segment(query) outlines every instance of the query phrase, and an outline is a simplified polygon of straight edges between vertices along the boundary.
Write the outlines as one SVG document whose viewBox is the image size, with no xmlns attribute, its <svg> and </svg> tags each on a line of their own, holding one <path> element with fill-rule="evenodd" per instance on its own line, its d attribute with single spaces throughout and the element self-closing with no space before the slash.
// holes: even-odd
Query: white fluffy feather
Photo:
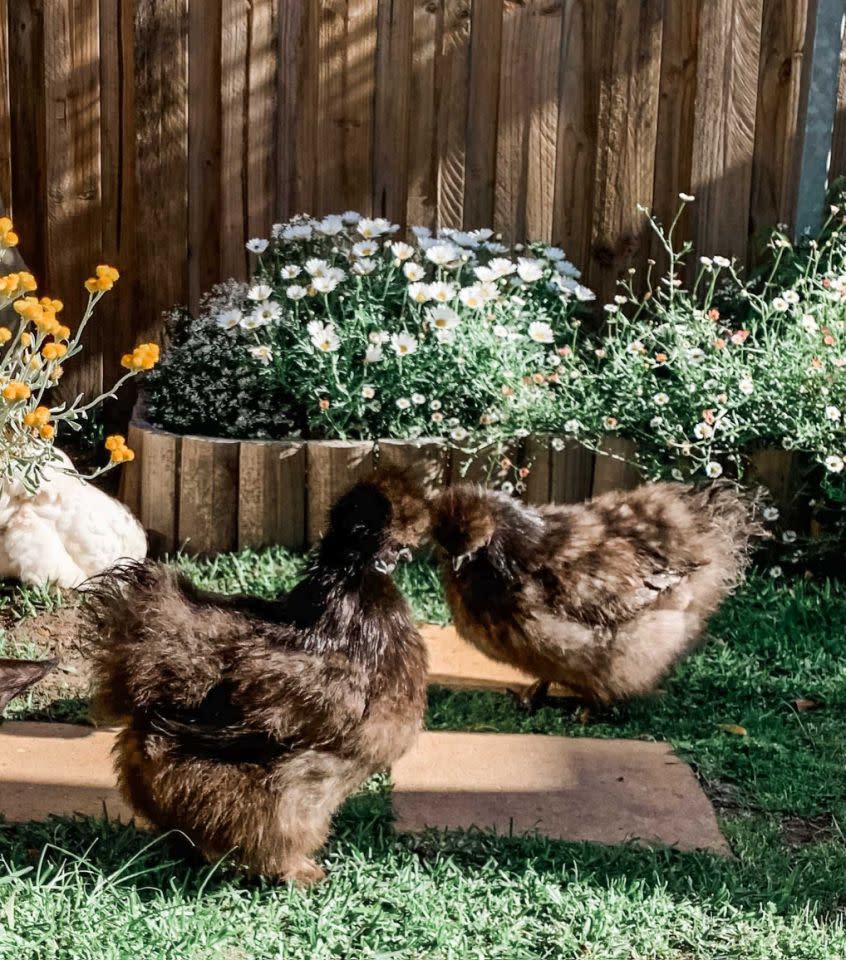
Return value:
<svg viewBox="0 0 846 960">
<path fill-rule="evenodd" d="M 35 494 L 28 493 L 20 484 L 6 485 L 0 493 L 0 577 L 14 577 L 29 585 L 42 585 L 51 582 L 65 588 L 77 587 L 90 577 L 105 571 L 121 558 L 144 559 L 148 546 L 144 531 L 127 507 L 72 472 L 72 464 L 65 454 L 56 451 L 60 463 L 47 469 L 42 485 Z"/>
</svg>

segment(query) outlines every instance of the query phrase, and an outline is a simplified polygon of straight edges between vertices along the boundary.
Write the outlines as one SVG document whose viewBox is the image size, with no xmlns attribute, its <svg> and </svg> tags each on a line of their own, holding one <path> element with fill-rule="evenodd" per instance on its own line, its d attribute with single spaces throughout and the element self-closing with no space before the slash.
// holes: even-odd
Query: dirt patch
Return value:
<svg viewBox="0 0 846 960">
<path fill-rule="evenodd" d="M 781 821 L 781 829 L 784 840 L 787 846 L 794 848 L 827 841 L 834 838 L 839 832 L 832 814 L 824 813 L 811 817 L 803 818 L 795 816 L 782 816 Z"/>
<path fill-rule="evenodd" d="M 59 666 L 39 683 L 34 693 L 34 700 L 40 704 L 62 699 L 86 698 L 89 693 L 91 672 L 88 660 L 84 654 L 84 643 L 88 629 L 78 604 L 74 605 L 69 604 L 54 611 L 42 613 L 27 619 L 16 626 L 11 635 L 12 647 L 25 649 L 28 644 L 34 645 L 41 656 L 58 658 Z"/>
</svg>

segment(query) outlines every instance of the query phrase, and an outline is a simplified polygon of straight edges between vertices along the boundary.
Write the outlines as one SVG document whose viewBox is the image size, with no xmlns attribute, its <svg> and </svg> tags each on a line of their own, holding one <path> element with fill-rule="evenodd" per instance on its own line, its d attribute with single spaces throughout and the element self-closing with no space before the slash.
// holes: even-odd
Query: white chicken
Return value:
<svg viewBox="0 0 846 960">
<path fill-rule="evenodd" d="M 142 560 L 146 557 L 147 543 L 144 530 L 128 508 L 76 474 L 69 458 L 56 449 L 57 462 L 46 469 L 43 482 L 36 493 L 30 493 L 19 483 L 4 485 L 0 490 L 0 578 L 17 578 L 27 585 L 41 585 L 52 583 L 64 588 L 78 587 L 90 577 L 103 572 L 123 558 Z"/>
</svg>

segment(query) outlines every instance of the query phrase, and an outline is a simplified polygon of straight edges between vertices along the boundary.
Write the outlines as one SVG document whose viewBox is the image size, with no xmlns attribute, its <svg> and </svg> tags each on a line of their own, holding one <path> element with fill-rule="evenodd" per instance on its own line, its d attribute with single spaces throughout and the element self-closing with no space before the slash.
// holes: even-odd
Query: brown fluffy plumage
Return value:
<svg viewBox="0 0 846 960">
<path fill-rule="evenodd" d="M 415 490 L 399 475 L 387 475 L 356 485 L 333 506 L 327 534 L 305 578 L 288 594 L 274 601 L 220 597 L 199 591 L 171 569 L 150 562 L 126 566 L 101 580 L 89 602 L 96 634 L 96 703 L 99 714 L 124 718 L 115 753 L 121 790 L 136 811 L 159 827 L 181 829 L 209 860 L 230 853 L 250 873 L 309 885 L 324 875 L 311 856 L 325 841 L 334 811 L 371 773 L 388 767 L 410 746 L 420 726 L 425 704 L 426 654 L 407 605 L 388 574 L 402 549 L 416 545 L 428 519 Z"/>
<path fill-rule="evenodd" d="M 0 659 L 0 716 L 11 700 L 20 695 L 54 669 L 58 662 L 57 660 L 33 661 L 9 659 Z"/>
<path fill-rule="evenodd" d="M 432 505 L 432 536 L 445 554 L 444 577 L 448 600 L 460 634 L 493 659 L 508 662 L 542 681 L 562 683 L 586 699 L 604 702 L 649 691 L 696 642 L 709 616 L 742 578 L 750 539 L 759 532 L 748 501 L 726 485 L 698 491 L 678 484 L 653 484 L 627 492 L 614 491 L 583 504 L 531 508 L 505 496 L 470 485 L 448 488 Z"/>
</svg>

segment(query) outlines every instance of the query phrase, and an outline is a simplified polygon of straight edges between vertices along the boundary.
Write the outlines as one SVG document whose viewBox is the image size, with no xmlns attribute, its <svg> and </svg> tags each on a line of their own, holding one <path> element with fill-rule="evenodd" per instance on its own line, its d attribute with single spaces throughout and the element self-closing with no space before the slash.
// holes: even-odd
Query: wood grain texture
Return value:
<svg viewBox="0 0 846 960">
<path fill-rule="evenodd" d="M 277 124 L 279 0 L 253 0 L 249 3 L 248 34 L 248 94 L 247 127 L 245 140 L 246 162 L 246 223 L 248 236 L 269 236 L 277 207 L 277 182 L 275 141 Z"/>
<path fill-rule="evenodd" d="M 238 544 L 238 514 L 239 492 L 238 469 L 239 441 L 186 436 L 181 439 L 179 478 L 178 540 L 180 548 L 191 554 L 212 554 L 236 549 Z"/>
<path fill-rule="evenodd" d="M 471 0 L 470 68 L 468 82 L 468 95 L 466 165 L 464 207 L 464 224 L 466 228 L 491 227 L 494 220 L 498 121 L 499 115 L 499 77 L 502 42 L 502 0 Z"/>
<path fill-rule="evenodd" d="M 148 534 L 151 556 L 167 552 L 171 553 L 177 548 L 179 483 L 179 459 L 181 438 L 176 435 L 156 430 L 145 432 L 142 449 L 140 479 L 140 503 L 138 518 Z"/>
<path fill-rule="evenodd" d="M 831 162 L 831 177 L 846 175 L 846 33 L 841 51 L 840 66 L 838 77 L 837 106 L 833 134 Z"/>
<path fill-rule="evenodd" d="M 310 441 L 307 445 L 307 480 L 308 490 L 307 513 L 307 543 L 312 544 L 319 540 L 325 530 L 330 507 L 338 496 L 359 480 L 372 473 L 374 466 L 374 452 L 372 443 L 365 441 Z"/>
<path fill-rule="evenodd" d="M 415 110 L 415 122 L 409 126 L 409 154 L 407 216 L 409 225 L 435 226 L 437 218 L 438 153 L 436 131 L 437 106 L 436 63 L 442 40 L 443 24 L 443 6 L 432 0 L 415 0 L 413 14 L 411 97 Z"/>
<path fill-rule="evenodd" d="M 375 112 L 374 119 L 374 190 L 373 213 L 404 225 L 406 217 L 409 159 L 409 132 L 412 114 L 411 96 L 413 17 L 413 0 L 380 0 L 377 21 Z"/>
<path fill-rule="evenodd" d="M 11 108 L 9 63 L 8 0 L 0 0 L 0 199 L 11 211 L 12 193 L 11 167 L 12 159 L 11 128 Z"/>
<path fill-rule="evenodd" d="M 428 495 L 442 488 L 448 483 L 450 475 L 449 449 L 445 441 L 437 439 L 399 440 L 388 439 L 379 441 L 378 450 L 378 469 L 386 468 L 406 470 Z"/>
<path fill-rule="evenodd" d="M 698 253 L 745 256 L 749 222 L 763 0 L 710 0 L 701 10 L 692 174 L 693 193 L 698 197 L 695 210 L 695 242 Z"/>
<path fill-rule="evenodd" d="M 779 222 L 794 224 L 799 159 L 798 140 L 803 63 L 812 39 L 807 33 L 809 0 L 764 0 L 762 17 L 761 46 L 758 81 L 750 215 L 750 228 L 753 234 Z"/>
<path fill-rule="evenodd" d="M 505 0 L 503 12 L 494 227 L 512 240 L 550 240 L 552 236 L 552 215 L 555 190 L 555 159 L 558 135 L 558 93 L 563 5 L 545 0 Z"/>
<path fill-rule="evenodd" d="M 305 541 L 305 520 L 306 448 L 304 443 L 295 441 L 246 441 L 240 443 L 238 493 L 238 548 L 259 548 L 277 544 L 293 549 L 301 549 Z"/>
<path fill-rule="evenodd" d="M 188 213 L 187 190 L 188 156 L 188 73 L 187 69 L 188 35 L 187 0 L 146 0 L 134 6 L 135 152 L 135 172 L 138 201 L 134 224 L 137 238 L 137 252 L 134 326 L 137 339 L 160 334 L 160 315 L 163 310 L 187 298 Z"/>
<path fill-rule="evenodd" d="M 594 453 L 572 440 L 556 442 L 554 437 L 550 447 L 550 503 L 576 503 L 588 499 L 592 494 L 595 459 Z"/>
<path fill-rule="evenodd" d="M 320 152 L 318 167 L 318 186 L 315 213 L 322 214 L 350 209 L 368 214 L 372 208 L 373 186 L 373 143 L 377 0 L 325 0 L 322 6 L 319 30 L 320 59 L 318 113 L 317 117 Z"/>
<path fill-rule="evenodd" d="M 604 68 L 599 97 L 597 159 L 593 200 L 594 216 L 592 239 L 593 256 L 587 270 L 588 284 L 594 288 L 601 300 L 608 300 L 615 294 L 617 279 L 629 265 L 645 266 L 649 248 L 644 218 L 637 205 L 651 207 L 657 142 L 658 102 L 662 33 L 662 0 L 646 0 L 642 3 L 614 0 L 613 15 L 603 19 L 601 40 Z"/>
<path fill-rule="evenodd" d="M 317 130 L 319 39 L 318 27 L 320 0 L 285 0 L 279 8 L 278 105 L 277 128 L 277 216 L 284 218 L 314 209 L 317 179 L 318 149 Z"/>
<path fill-rule="evenodd" d="M 606 436 L 601 442 L 595 460 L 591 495 L 596 496 L 614 490 L 629 490 L 639 485 L 642 481 L 634 462 L 636 447 L 632 441 L 618 436 Z"/>
<path fill-rule="evenodd" d="M 135 453 L 135 459 L 123 465 L 120 469 L 120 475 L 118 499 L 126 505 L 136 517 L 140 518 L 142 493 L 142 464 L 144 460 L 144 439 L 148 431 L 141 425 L 135 422 L 130 422 L 126 435 L 127 446 Z"/>
<path fill-rule="evenodd" d="M 542 504 L 550 502 L 551 477 L 551 455 L 550 436 L 530 435 L 524 442 L 521 460 L 521 465 L 530 471 L 525 480 L 525 490 L 522 498 L 528 503 L 535 504 Z"/>
<path fill-rule="evenodd" d="M 222 278 L 221 257 L 221 208 L 222 66 L 221 62 L 222 32 L 222 4 L 216 0 L 210 3 L 189 2 L 188 11 L 188 99 L 188 275 L 189 307 L 196 311 L 201 294 Z"/>
<path fill-rule="evenodd" d="M 461 226 L 464 219 L 465 170 L 466 158 L 466 132 L 468 113 L 468 88 L 470 68 L 470 0 L 444 0 L 443 31 L 440 54 L 436 68 L 436 79 L 438 83 L 438 138 L 437 223 L 446 226 Z"/>
<path fill-rule="evenodd" d="M 221 211 L 220 260 L 222 276 L 243 279 L 248 275 L 249 257 L 245 247 L 247 236 L 247 132 L 249 123 L 248 106 L 248 60 L 249 6 L 246 0 L 222 0 L 221 67 L 220 107 L 221 117 L 221 168 L 220 205 Z"/>
</svg>

